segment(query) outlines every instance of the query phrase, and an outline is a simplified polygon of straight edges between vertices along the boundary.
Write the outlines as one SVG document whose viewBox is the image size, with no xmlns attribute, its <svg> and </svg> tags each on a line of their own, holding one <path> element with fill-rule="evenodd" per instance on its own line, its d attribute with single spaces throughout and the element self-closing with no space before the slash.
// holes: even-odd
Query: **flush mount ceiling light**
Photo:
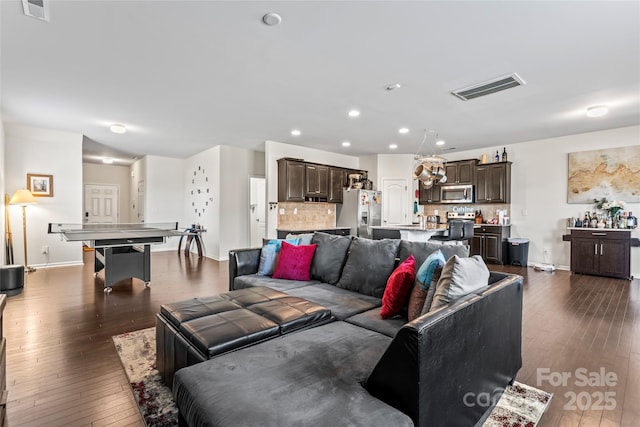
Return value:
<svg viewBox="0 0 640 427">
<path fill-rule="evenodd" d="M 296 129 L 294 129 L 291 131 L 291 135 L 295 136 L 299 136 L 301 135 L 301 131 Z"/>
<path fill-rule="evenodd" d="M 110 131 L 114 133 L 121 134 L 122 134 L 126 133 L 127 129 L 125 125 L 119 124 L 112 124 L 110 127 Z"/>
<path fill-rule="evenodd" d="M 360 116 L 360 111 L 353 109 L 348 112 L 349 117 L 356 117 Z"/>
<path fill-rule="evenodd" d="M 597 106 L 589 107 L 586 111 L 586 116 L 591 118 L 596 117 L 600 117 L 606 115 L 608 112 L 608 107 L 603 105 L 601 105 Z"/>
<path fill-rule="evenodd" d="M 401 134 L 407 134 L 409 131 L 409 129 L 405 127 L 403 127 L 398 130 L 398 132 Z"/>
<path fill-rule="evenodd" d="M 348 147 L 352 144 L 348 141 L 343 141 L 341 145 L 344 147 Z"/>
<path fill-rule="evenodd" d="M 263 23 L 269 26 L 276 26 L 280 24 L 282 20 L 281 16 L 279 14 L 275 13 L 266 13 L 262 18 Z"/>
<path fill-rule="evenodd" d="M 438 139 L 438 137 L 435 143 L 436 145 L 440 146 L 445 145 L 445 141 L 442 139 Z"/>
<path fill-rule="evenodd" d="M 112 158 L 103 158 L 102 161 L 102 163 L 107 164 L 112 164 L 114 163 L 114 159 Z"/>
<path fill-rule="evenodd" d="M 398 148 L 398 145 L 394 143 L 393 143 L 389 145 L 389 148 L 393 150 Z"/>
</svg>

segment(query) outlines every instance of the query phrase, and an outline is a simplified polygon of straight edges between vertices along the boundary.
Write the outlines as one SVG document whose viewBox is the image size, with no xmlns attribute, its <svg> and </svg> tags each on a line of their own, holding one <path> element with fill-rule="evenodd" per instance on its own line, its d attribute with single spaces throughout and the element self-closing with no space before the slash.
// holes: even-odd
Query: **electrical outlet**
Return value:
<svg viewBox="0 0 640 427">
<path fill-rule="evenodd" d="M 41 247 L 41 253 L 44 254 L 49 254 L 49 246 L 48 246 L 45 245 Z"/>
</svg>

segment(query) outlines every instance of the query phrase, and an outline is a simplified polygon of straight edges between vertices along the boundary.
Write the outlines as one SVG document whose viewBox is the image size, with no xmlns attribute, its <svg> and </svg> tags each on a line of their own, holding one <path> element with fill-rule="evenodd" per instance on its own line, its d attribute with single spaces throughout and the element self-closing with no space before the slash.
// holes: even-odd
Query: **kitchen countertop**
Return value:
<svg viewBox="0 0 640 427">
<path fill-rule="evenodd" d="M 585 228 L 581 227 L 567 227 L 568 230 L 576 230 L 593 231 L 597 231 L 616 232 L 620 231 L 621 232 L 626 231 L 630 232 L 634 232 L 639 229 L 638 228 L 632 229 L 628 228 L 624 229 L 608 228 L 593 228 L 589 227 Z"/>
<path fill-rule="evenodd" d="M 319 228 L 307 228 L 303 229 L 287 228 L 277 228 L 276 231 L 281 231 L 294 232 L 298 233 L 305 232 L 312 233 L 310 232 L 325 230 L 348 230 L 351 228 L 349 227 L 323 227 Z"/>
<path fill-rule="evenodd" d="M 423 228 L 418 224 L 401 224 L 397 225 L 373 226 L 370 228 L 380 229 L 401 230 L 420 231 L 431 232 L 435 232 L 448 229 L 447 228 L 446 224 L 439 224 L 436 226 L 428 226 Z"/>
</svg>

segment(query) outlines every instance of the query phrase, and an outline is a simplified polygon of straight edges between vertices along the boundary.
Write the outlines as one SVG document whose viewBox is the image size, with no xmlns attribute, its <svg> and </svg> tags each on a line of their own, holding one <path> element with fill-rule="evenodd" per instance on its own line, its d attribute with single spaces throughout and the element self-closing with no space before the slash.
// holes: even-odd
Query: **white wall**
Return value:
<svg viewBox="0 0 640 427">
<path fill-rule="evenodd" d="M 284 157 L 300 158 L 306 161 L 319 163 L 348 168 L 359 169 L 359 158 L 357 157 L 323 151 L 300 146 L 281 143 L 273 141 L 265 141 L 265 172 L 267 191 L 267 203 L 272 202 L 277 202 L 278 198 L 277 188 L 278 182 L 278 169 L 277 160 Z M 271 210 L 267 209 L 267 237 L 272 238 L 276 238 L 277 218 L 277 210 Z"/>
<path fill-rule="evenodd" d="M 185 189 L 184 180 L 184 160 L 157 156 L 146 156 L 145 191 L 145 223 L 171 223 L 178 222 L 184 228 L 184 210 L 183 206 Z M 153 251 L 176 250 L 178 246 L 179 238 L 170 236 L 165 244 L 151 246 Z"/>
<path fill-rule="evenodd" d="M 80 242 L 63 242 L 57 234 L 47 234 L 48 223 L 52 222 L 77 224 L 82 222 L 82 134 L 37 128 L 16 124 L 5 124 L 5 191 L 11 195 L 19 188 L 26 188 L 26 173 L 37 173 L 53 175 L 53 197 L 37 197 L 38 203 L 27 207 L 28 264 L 33 266 L 82 264 L 82 251 Z M 11 224 L 13 233 L 15 263 L 23 263 L 22 213 L 19 206 L 11 206 Z M 45 255 L 40 252 L 43 245 L 49 246 L 49 254 Z"/>
<path fill-rule="evenodd" d="M 146 176 L 146 156 L 134 162 L 130 167 L 130 181 L 129 192 L 130 196 L 129 205 L 129 218 L 132 223 L 137 223 L 141 221 L 140 212 L 145 213 L 146 211 L 145 207 L 146 203 L 144 197 L 140 202 L 138 195 L 138 185 L 140 181 L 145 182 Z M 141 202 L 143 206 L 140 206 Z"/>
<path fill-rule="evenodd" d="M 264 153 L 228 146 L 217 146 L 189 158 L 185 162 L 185 219 L 188 224 L 199 224 L 208 230 L 202 236 L 208 257 L 218 260 L 226 260 L 230 249 L 250 246 L 249 201 L 249 176 L 264 176 Z M 201 188 L 201 194 L 197 194 L 197 188 Z M 205 195 L 207 187 L 210 191 L 209 195 Z M 201 181 L 205 175 L 208 181 Z"/>
<path fill-rule="evenodd" d="M 220 145 L 212 148 L 185 159 L 183 174 L 184 180 L 184 215 L 185 227 L 194 224 L 199 224 L 207 230 L 201 235 L 205 248 L 207 257 L 218 259 L 220 252 L 220 156 Z M 195 187 L 202 187 L 197 180 L 193 184 L 194 172 L 197 173 L 204 168 L 205 172 L 201 175 L 208 177 L 208 186 L 212 200 L 208 200 L 209 204 L 204 204 L 207 197 L 198 197 Z M 196 207 L 200 210 L 204 207 L 205 211 L 199 215 L 195 211 Z M 190 191 L 194 191 L 193 196 Z"/>
<path fill-rule="evenodd" d="M 117 185 L 119 190 L 118 222 L 123 223 L 130 223 L 130 211 L 129 207 L 130 197 L 130 166 L 89 163 L 83 163 L 83 184 L 100 184 Z M 83 192 L 83 201 L 84 199 L 84 190 Z"/>
<path fill-rule="evenodd" d="M 640 126 L 628 127 L 514 144 L 506 146 L 508 158 L 512 163 L 511 206 L 512 236 L 530 238 L 529 263 L 548 262 L 567 269 L 570 264 L 570 243 L 562 241 L 567 219 L 582 214 L 587 210 L 594 211 L 593 204 L 567 204 L 568 153 L 582 151 L 640 145 Z M 447 154 L 446 159 L 451 160 L 478 158 L 485 152 L 490 159 L 497 149 L 502 153 L 503 146 L 463 152 Z M 631 272 L 633 276 L 640 277 L 640 248 L 631 248 Z M 632 211 L 636 217 L 640 217 L 640 203 L 627 203 L 625 210 Z M 635 229 L 634 235 L 640 238 L 640 229 Z M 542 253 L 546 249 L 549 255 Z"/>
</svg>

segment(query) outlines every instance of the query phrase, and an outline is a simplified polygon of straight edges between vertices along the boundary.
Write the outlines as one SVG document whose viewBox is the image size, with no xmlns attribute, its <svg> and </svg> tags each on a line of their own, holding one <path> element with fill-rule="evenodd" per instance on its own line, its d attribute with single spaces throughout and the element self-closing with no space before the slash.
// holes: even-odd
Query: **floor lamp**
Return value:
<svg viewBox="0 0 640 427">
<path fill-rule="evenodd" d="M 29 267 L 27 260 L 27 246 L 26 223 L 26 209 L 27 205 L 36 203 L 36 199 L 29 190 L 23 189 L 18 189 L 14 194 L 10 200 L 10 205 L 18 205 L 22 207 L 22 214 L 23 236 L 24 260 L 24 266 L 25 272 L 31 272 L 35 271 L 35 268 Z"/>
</svg>

